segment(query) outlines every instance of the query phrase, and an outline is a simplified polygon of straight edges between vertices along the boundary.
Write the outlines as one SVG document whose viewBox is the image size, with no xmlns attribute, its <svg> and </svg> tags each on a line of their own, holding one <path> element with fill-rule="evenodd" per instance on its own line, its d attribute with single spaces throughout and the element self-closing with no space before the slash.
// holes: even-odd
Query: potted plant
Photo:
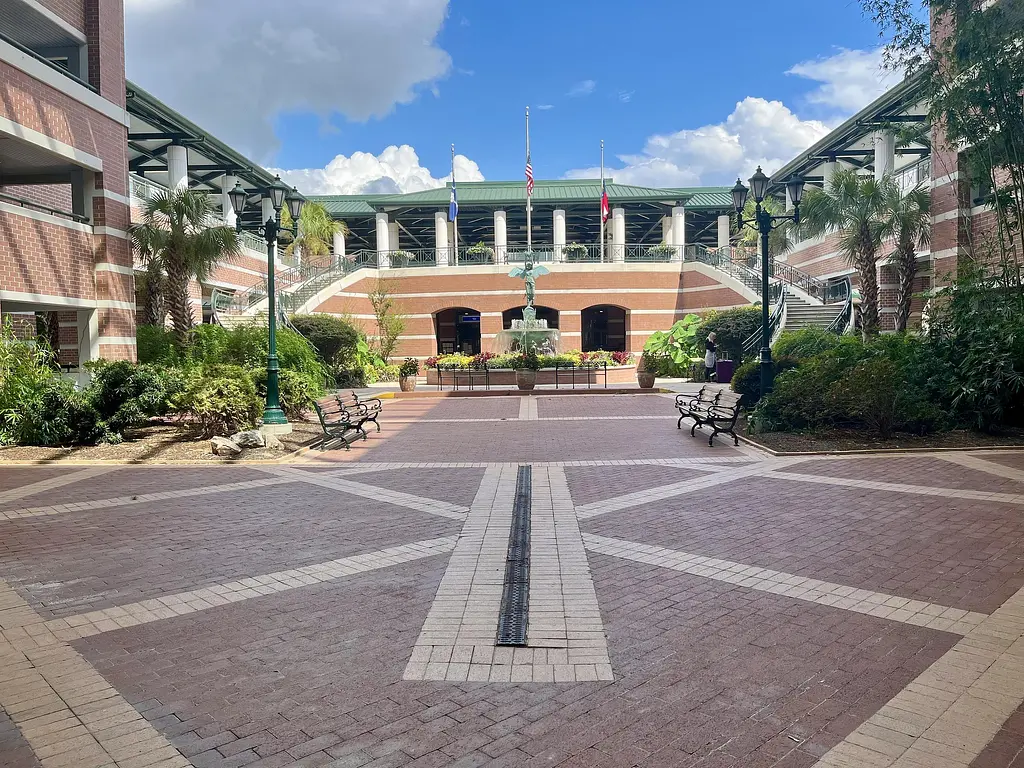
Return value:
<svg viewBox="0 0 1024 768">
<path fill-rule="evenodd" d="M 588 251 L 586 246 L 582 244 L 573 242 L 563 246 L 562 251 L 565 261 L 573 262 L 574 261 L 586 261 L 588 256 Z"/>
<path fill-rule="evenodd" d="M 649 350 L 645 350 L 642 355 L 637 370 L 637 376 L 638 386 L 642 389 L 653 389 L 655 382 L 655 378 L 661 367 L 661 359 L 659 355 Z"/>
<path fill-rule="evenodd" d="M 406 358 L 399 368 L 399 382 L 401 391 L 406 392 L 411 392 L 415 390 L 416 384 L 416 378 L 419 372 L 419 364 L 417 360 L 413 358 Z"/>
<path fill-rule="evenodd" d="M 400 268 L 409 266 L 410 262 L 414 259 L 414 255 L 408 252 L 401 250 L 391 251 L 390 264 L 391 268 Z"/>
<path fill-rule="evenodd" d="M 468 262 L 475 263 L 489 263 L 493 262 L 494 250 L 482 241 L 480 241 L 475 244 L 467 248 L 465 253 Z"/>
<path fill-rule="evenodd" d="M 520 356 L 516 363 L 516 382 L 518 389 L 526 391 L 533 390 L 536 384 L 537 372 L 540 367 L 540 361 L 534 349 L 530 349 Z"/>
<path fill-rule="evenodd" d="M 651 247 L 648 252 L 652 261 L 670 261 L 675 254 L 676 250 L 676 247 L 663 243 Z"/>
</svg>

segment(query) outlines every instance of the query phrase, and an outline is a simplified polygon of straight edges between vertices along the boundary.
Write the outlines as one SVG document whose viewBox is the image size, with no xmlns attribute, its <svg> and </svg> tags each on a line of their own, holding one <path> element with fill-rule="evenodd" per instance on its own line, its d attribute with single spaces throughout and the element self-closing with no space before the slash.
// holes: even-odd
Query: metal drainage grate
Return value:
<svg viewBox="0 0 1024 768">
<path fill-rule="evenodd" d="M 531 508 L 532 500 L 532 466 L 519 466 L 512 518 L 496 644 L 500 646 L 525 646 L 527 642 L 529 599 Z"/>
</svg>

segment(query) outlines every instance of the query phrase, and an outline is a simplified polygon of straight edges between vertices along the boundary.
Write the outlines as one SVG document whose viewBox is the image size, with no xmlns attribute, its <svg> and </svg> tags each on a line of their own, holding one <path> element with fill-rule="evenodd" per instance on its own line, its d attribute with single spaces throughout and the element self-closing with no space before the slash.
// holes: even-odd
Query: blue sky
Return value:
<svg viewBox="0 0 1024 768">
<path fill-rule="evenodd" d="M 408 191 L 441 183 L 450 170 L 450 144 L 461 154 L 459 178 L 518 179 L 523 174 L 523 107 L 530 104 L 533 162 L 538 178 L 588 175 L 599 160 L 599 139 L 605 139 L 608 165 L 619 180 L 653 184 L 724 183 L 759 161 L 768 165 L 785 161 L 883 90 L 876 30 L 855 0 L 815 0 L 703 2 L 696 0 L 515 0 L 377 0 L 369 10 L 363 0 L 294 0 L 286 6 L 267 0 L 245 0 L 256 18 L 239 28 L 238 0 L 126 0 L 129 75 L 218 136 L 267 165 L 296 172 L 290 177 L 307 190 L 345 192 L 391 187 Z M 273 61 L 236 79 L 210 75 L 220 56 L 226 67 L 237 56 Z M 192 25 L 204 31 L 200 40 L 185 29 L 139 43 L 133 32 L 154 25 Z"/>
</svg>

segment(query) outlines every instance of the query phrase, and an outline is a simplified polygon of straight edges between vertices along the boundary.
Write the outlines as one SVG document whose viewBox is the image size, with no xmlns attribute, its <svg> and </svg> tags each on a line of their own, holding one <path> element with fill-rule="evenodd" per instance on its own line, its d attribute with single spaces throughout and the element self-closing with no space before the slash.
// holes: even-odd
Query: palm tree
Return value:
<svg viewBox="0 0 1024 768">
<path fill-rule="evenodd" d="M 162 284 L 166 307 L 178 340 L 183 343 L 195 322 L 189 294 L 189 281 L 207 279 L 217 263 L 237 253 L 240 247 L 239 236 L 233 228 L 221 225 L 211 226 L 215 211 L 208 195 L 194 190 L 180 189 L 161 192 L 145 202 L 141 223 L 130 225 L 129 232 L 136 251 L 149 269 L 165 276 Z"/>
<path fill-rule="evenodd" d="M 786 253 L 791 248 L 790 231 L 788 223 L 782 223 L 774 228 L 769 235 L 769 257 L 773 260 L 777 257 Z M 736 244 L 751 253 L 760 255 L 760 247 L 761 235 L 754 226 L 744 226 L 737 236 Z M 774 198 L 768 196 L 761 202 L 762 209 L 766 211 L 771 215 L 780 215 L 785 212 L 782 204 Z M 750 221 L 754 220 L 756 211 L 756 202 L 751 196 L 744 207 L 743 218 Z"/>
<path fill-rule="evenodd" d="M 302 255 L 304 261 L 309 261 L 311 257 L 327 256 L 332 252 L 334 235 L 339 232 L 347 235 L 349 231 L 344 222 L 333 219 L 322 204 L 308 201 L 302 208 L 297 235 L 284 251 L 290 256 L 298 249 Z M 282 226 L 291 228 L 292 222 L 287 209 L 282 209 Z"/>
<path fill-rule="evenodd" d="M 917 270 L 917 250 L 929 243 L 931 231 L 930 202 L 930 193 L 920 185 L 906 192 L 892 179 L 888 179 L 885 188 L 885 223 L 884 238 L 894 240 L 895 248 L 888 258 L 896 271 L 898 283 L 895 319 L 895 331 L 905 331 L 909 321 L 914 282 Z"/>
<path fill-rule="evenodd" d="M 886 181 L 878 182 L 872 177 L 861 175 L 851 169 L 838 169 L 824 189 L 812 189 L 805 194 L 801 209 L 800 235 L 804 237 L 813 237 L 835 232 L 839 233 L 839 251 L 858 272 L 860 280 L 862 333 L 865 339 L 878 333 L 879 317 L 877 267 L 877 258 L 886 229 Z"/>
</svg>

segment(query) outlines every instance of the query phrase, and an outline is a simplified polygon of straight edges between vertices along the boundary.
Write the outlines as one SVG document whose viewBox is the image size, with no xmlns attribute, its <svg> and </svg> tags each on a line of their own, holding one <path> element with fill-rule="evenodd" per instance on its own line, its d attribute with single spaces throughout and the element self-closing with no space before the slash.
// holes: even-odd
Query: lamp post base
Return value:
<svg viewBox="0 0 1024 768">
<path fill-rule="evenodd" d="M 287 422 L 283 424 L 264 423 L 259 428 L 260 432 L 265 435 L 275 435 L 291 434 L 293 430 L 293 426 Z"/>
</svg>

